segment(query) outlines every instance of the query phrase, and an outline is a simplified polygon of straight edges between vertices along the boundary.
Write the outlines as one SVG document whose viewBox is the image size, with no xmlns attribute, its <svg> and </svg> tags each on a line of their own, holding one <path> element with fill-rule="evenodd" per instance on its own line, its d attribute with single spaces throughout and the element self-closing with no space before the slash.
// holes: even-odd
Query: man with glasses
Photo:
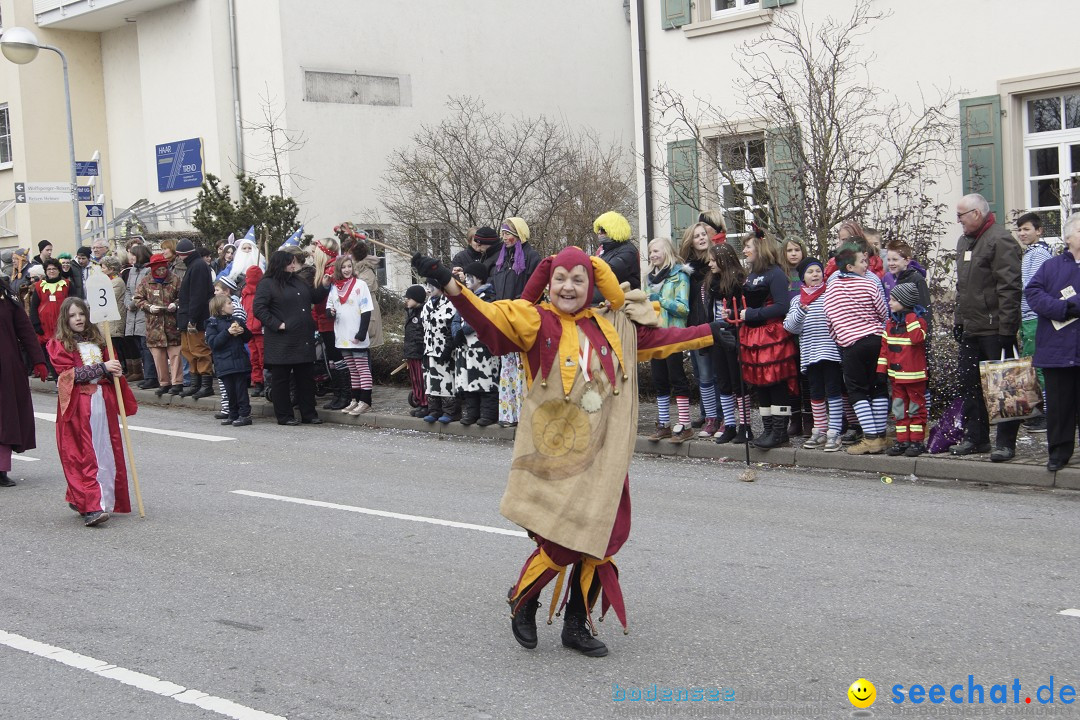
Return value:
<svg viewBox="0 0 1080 720">
<path fill-rule="evenodd" d="M 91 246 L 91 262 L 98 265 L 108 252 L 109 248 L 107 241 L 102 239 L 95 239 Z"/>
<path fill-rule="evenodd" d="M 958 202 L 956 216 L 963 229 L 963 234 L 958 241 L 956 259 L 957 274 L 956 303 L 953 333 L 959 345 L 958 378 L 964 397 L 963 407 L 965 428 L 963 441 L 951 449 L 953 455 L 990 452 L 989 422 L 980 382 L 979 362 L 985 360 L 1001 360 L 1003 350 L 1006 358 L 1015 357 L 1016 336 L 1020 326 L 1022 286 L 1021 274 L 1022 254 L 1020 246 L 1005 227 L 998 224 L 985 198 L 979 194 L 969 194 Z M 998 423 L 995 446 L 989 458 L 994 462 L 1013 460 L 1020 420 Z"/>
</svg>

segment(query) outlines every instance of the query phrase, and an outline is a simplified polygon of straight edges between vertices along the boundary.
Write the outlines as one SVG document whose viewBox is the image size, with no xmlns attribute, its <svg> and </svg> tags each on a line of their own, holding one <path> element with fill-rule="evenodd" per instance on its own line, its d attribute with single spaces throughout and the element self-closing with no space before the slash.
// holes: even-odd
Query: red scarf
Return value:
<svg viewBox="0 0 1080 720">
<path fill-rule="evenodd" d="M 347 302 L 355 286 L 356 276 L 335 283 L 335 286 L 338 292 L 339 303 L 343 305 Z"/>
<path fill-rule="evenodd" d="M 826 288 L 826 284 L 823 283 L 815 288 L 810 288 L 803 286 L 800 291 L 800 304 L 806 306 L 810 305 L 823 294 Z"/>
</svg>

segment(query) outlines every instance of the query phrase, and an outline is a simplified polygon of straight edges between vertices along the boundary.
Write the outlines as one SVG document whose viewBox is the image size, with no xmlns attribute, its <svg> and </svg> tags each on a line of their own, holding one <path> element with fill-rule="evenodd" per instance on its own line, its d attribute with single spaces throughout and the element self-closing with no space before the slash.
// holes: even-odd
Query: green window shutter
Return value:
<svg viewBox="0 0 1080 720">
<path fill-rule="evenodd" d="M 662 26 L 664 30 L 674 29 L 690 23 L 691 21 L 691 0 L 661 0 Z"/>
<path fill-rule="evenodd" d="M 1005 224 L 1002 152 L 1000 95 L 994 95 L 976 98 L 961 99 L 959 103 L 960 109 L 962 184 L 964 194 L 979 193 L 987 200 L 999 223 Z"/>
<path fill-rule="evenodd" d="M 696 222 L 699 211 L 698 148 L 696 139 L 668 143 L 668 152 L 669 207 L 671 231 L 671 237 L 677 248 L 683 231 Z"/>
<path fill-rule="evenodd" d="M 796 0 L 761 0 L 761 8 L 766 9 L 774 9 L 783 6 L 793 4 Z"/>
<path fill-rule="evenodd" d="M 805 235 L 805 226 L 803 220 L 803 213 L 805 198 L 799 164 L 799 154 L 795 148 L 801 141 L 801 134 L 798 125 L 784 128 L 770 128 L 765 133 L 767 177 L 771 215 L 779 227 L 772 228 L 776 234 L 782 237 L 790 234 Z"/>
</svg>

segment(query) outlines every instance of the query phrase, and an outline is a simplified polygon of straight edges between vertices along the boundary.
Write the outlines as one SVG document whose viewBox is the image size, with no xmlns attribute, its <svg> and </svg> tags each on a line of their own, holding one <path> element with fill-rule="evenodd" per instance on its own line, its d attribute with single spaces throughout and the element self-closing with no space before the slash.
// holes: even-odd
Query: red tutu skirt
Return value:
<svg viewBox="0 0 1080 720">
<path fill-rule="evenodd" d="M 767 386 L 787 381 L 789 386 L 796 388 L 793 392 L 797 395 L 798 359 L 798 347 L 794 337 L 783 328 L 782 320 L 777 319 L 757 327 L 742 326 L 739 333 L 741 366 L 745 381 L 755 386 Z"/>
</svg>

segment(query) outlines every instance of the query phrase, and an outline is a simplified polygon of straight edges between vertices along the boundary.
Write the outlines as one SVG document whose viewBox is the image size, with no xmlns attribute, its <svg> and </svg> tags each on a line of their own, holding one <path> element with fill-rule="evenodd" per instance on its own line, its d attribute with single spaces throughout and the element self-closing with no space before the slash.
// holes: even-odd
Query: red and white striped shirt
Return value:
<svg viewBox="0 0 1080 720">
<path fill-rule="evenodd" d="M 829 332 L 840 347 L 849 347 L 862 338 L 872 335 L 882 336 L 888 316 L 882 286 L 876 278 L 848 273 L 837 273 L 831 277 L 824 295 L 824 309 Z"/>
</svg>

